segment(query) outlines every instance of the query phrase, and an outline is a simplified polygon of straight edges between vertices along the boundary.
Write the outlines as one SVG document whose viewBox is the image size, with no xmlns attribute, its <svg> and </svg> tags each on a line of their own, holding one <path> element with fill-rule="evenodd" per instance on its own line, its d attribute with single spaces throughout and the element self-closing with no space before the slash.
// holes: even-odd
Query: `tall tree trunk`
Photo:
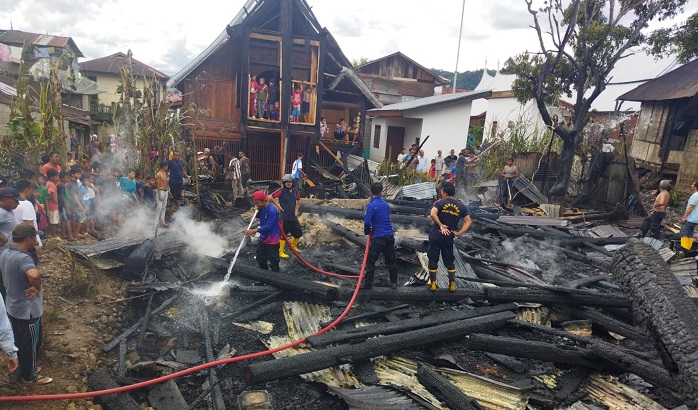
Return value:
<svg viewBox="0 0 698 410">
<path fill-rule="evenodd" d="M 561 167 L 560 172 L 555 184 L 548 193 L 549 202 L 561 202 L 566 194 L 574 161 L 576 144 L 574 142 L 574 136 L 570 134 L 567 138 L 563 138 L 563 145 L 561 155 Z"/>
</svg>

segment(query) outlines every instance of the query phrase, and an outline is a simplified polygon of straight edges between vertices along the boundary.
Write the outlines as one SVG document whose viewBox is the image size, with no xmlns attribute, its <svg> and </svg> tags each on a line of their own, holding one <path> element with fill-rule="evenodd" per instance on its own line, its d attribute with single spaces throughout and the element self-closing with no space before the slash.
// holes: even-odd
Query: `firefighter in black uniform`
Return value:
<svg viewBox="0 0 698 410">
<path fill-rule="evenodd" d="M 456 288 L 455 283 L 455 268 L 453 248 L 454 237 L 458 237 L 462 235 L 468 230 L 472 223 L 471 219 L 464 204 L 454 198 L 455 188 L 454 184 L 445 183 L 442 190 L 442 199 L 435 202 L 429 215 L 434 222 L 429 237 L 428 260 L 429 280 L 427 284 L 431 291 L 435 291 L 437 287 L 436 276 L 440 255 L 443 259 L 444 264 L 448 271 L 449 281 L 449 290 L 453 292 Z M 460 229 L 456 230 L 461 218 L 463 223 Z"/>
<path fill-rule="evenodd" d="M 301 197 L 299 192 L 294 186 L 294 177 L 290 174 L 285 174 L 282 178 L 282 187 L 273 192 L 268 198 L 279 210 L 279 215 L 282 222 L 282 228 L 284 232 L 290 240 L 289 246 L 293 248 L 296 252 L 300 252 L 298 245 L 299 241 L 302 236 L 302 229 L 298 219 L 298 213 L 301 201 Z M 289 258 L 289 255 L 284 252 L 286 241 L 280 239 L 279 257 L 284 258 Z"/>
</svg>

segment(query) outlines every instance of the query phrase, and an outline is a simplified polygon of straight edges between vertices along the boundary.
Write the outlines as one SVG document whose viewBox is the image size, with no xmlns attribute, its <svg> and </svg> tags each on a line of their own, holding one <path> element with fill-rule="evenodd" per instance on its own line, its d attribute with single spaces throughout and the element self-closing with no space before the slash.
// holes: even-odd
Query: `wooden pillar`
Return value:
<svg viewBox="0 0 698 410">
<path fill-rule="evenodd" d="M 281 108 L 280 159 L 279 179 L 283 176 L 286 166 L 288 155 L 288 148 L 290 144 L 289 121 L 290 107 L 291 109 L 290 98 L 292 91 L 292 54 L 293 50 L 292 29 L 292 11 L 293 0 L 280 0 L 280 28 L 282 40 L 281 45 L 281 85 L 280 94 Z"/>
<path fill-rule="evenodd" d="M 241 62 L 241 66 L 239 71 L 240 79 L 240 93 L 239 97 L 241 113 L 241 136 L 242 150 L 247 155 L 249 155 L 248 132 L 247 133 L 249 105 L 249 88 L 250 84 L 249 77 L 249 58 L 250 36 L 250 31 L 247 27 L 242 33 Z"/>
<path fill-rule="evenodd" d="M 316 125 L 315 123 L 316 137 L 319 138 L 320 132 L 320 119 L 322 116 L 322 108 L 324 97 L 324 68 L 326 56 L 327 41 L 325 33 L 320 39 L 320 44 L 318 52 L 317 77 L 316 97 Z"/>
</svg>

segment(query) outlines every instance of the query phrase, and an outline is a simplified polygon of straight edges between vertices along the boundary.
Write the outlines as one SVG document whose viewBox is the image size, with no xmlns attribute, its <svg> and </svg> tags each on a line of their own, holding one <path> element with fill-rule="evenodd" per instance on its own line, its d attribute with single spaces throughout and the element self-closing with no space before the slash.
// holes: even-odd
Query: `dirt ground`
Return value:
<svg viewBox="0 0 698 410">
<path fill-rule="evenodd" d="M 6 366 L 0 369 L 0 396 L 55 394 L 87 391 L 87 374 L 93 369 L 99 367 L 113 367 L 113 361 L 100 354 L 103 346 L 122 330 L 122 323 L 130 318 L 126 302 L 114 302 L 122 297 L 121 281 L 112 279 L 72 259 L 67 251 L 60 247 L 68 242 L 47 241 L 39 269 L 42 275 L 44 291 L 43 346 L 37 365 L 41 367 L 41 375 L 53 377 L 53 383 L 41 386 L 25 383 L 17 384 L 9 383 Z M 89 400 L 3 403 L 0 408 L 7 409 L 99 409 Z M 95 242 L 92 238 L 87 238 L 80 243 Z"/>
</svg>

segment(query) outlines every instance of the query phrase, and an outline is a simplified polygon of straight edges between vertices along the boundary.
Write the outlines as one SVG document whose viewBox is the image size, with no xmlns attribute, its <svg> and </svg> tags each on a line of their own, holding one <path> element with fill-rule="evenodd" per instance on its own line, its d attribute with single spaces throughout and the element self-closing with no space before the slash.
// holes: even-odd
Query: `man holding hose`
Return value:
<svg viewBox="0 0 698 410">
<path fill-rule="evenodd" d="M 256 257 L 258 264 L 261 269 L 267 270 L 271 269 L 272 272 L 280 272 L 279 264 L 280 262 L 279 251 L 280 235 L 278 211 L 274 205 L 270 206 L 267 196 L 263 191 L 259 190 L 253 194 L 253 199 L 258 211 L 257 217 L 261 220 L 258 228 L 245 230 L 244 234 L 250 236 L 260 233 L 257 246 Z"/>
<path fill-rule="evenodd" d="M 397 288 L 397 270 L 395 266 L 396 261 L 394 231 L 391 224 L 389 206 L 382 198 L 383 185 L 379 182 L 371 184 L 371 190 L 372 198 L 366 208 L 366 213 L 364 219 L 364 231 L 365 235 L 372 234 L 366 265 L 365 274 L 362 285 L 362 289 L 371 289 L 374 277 L 375 264 L 382 253 L 383 254 L 385 263 L 388 268 L 390 279 L 390 284 L 393 289 Z"/>
</svg>

